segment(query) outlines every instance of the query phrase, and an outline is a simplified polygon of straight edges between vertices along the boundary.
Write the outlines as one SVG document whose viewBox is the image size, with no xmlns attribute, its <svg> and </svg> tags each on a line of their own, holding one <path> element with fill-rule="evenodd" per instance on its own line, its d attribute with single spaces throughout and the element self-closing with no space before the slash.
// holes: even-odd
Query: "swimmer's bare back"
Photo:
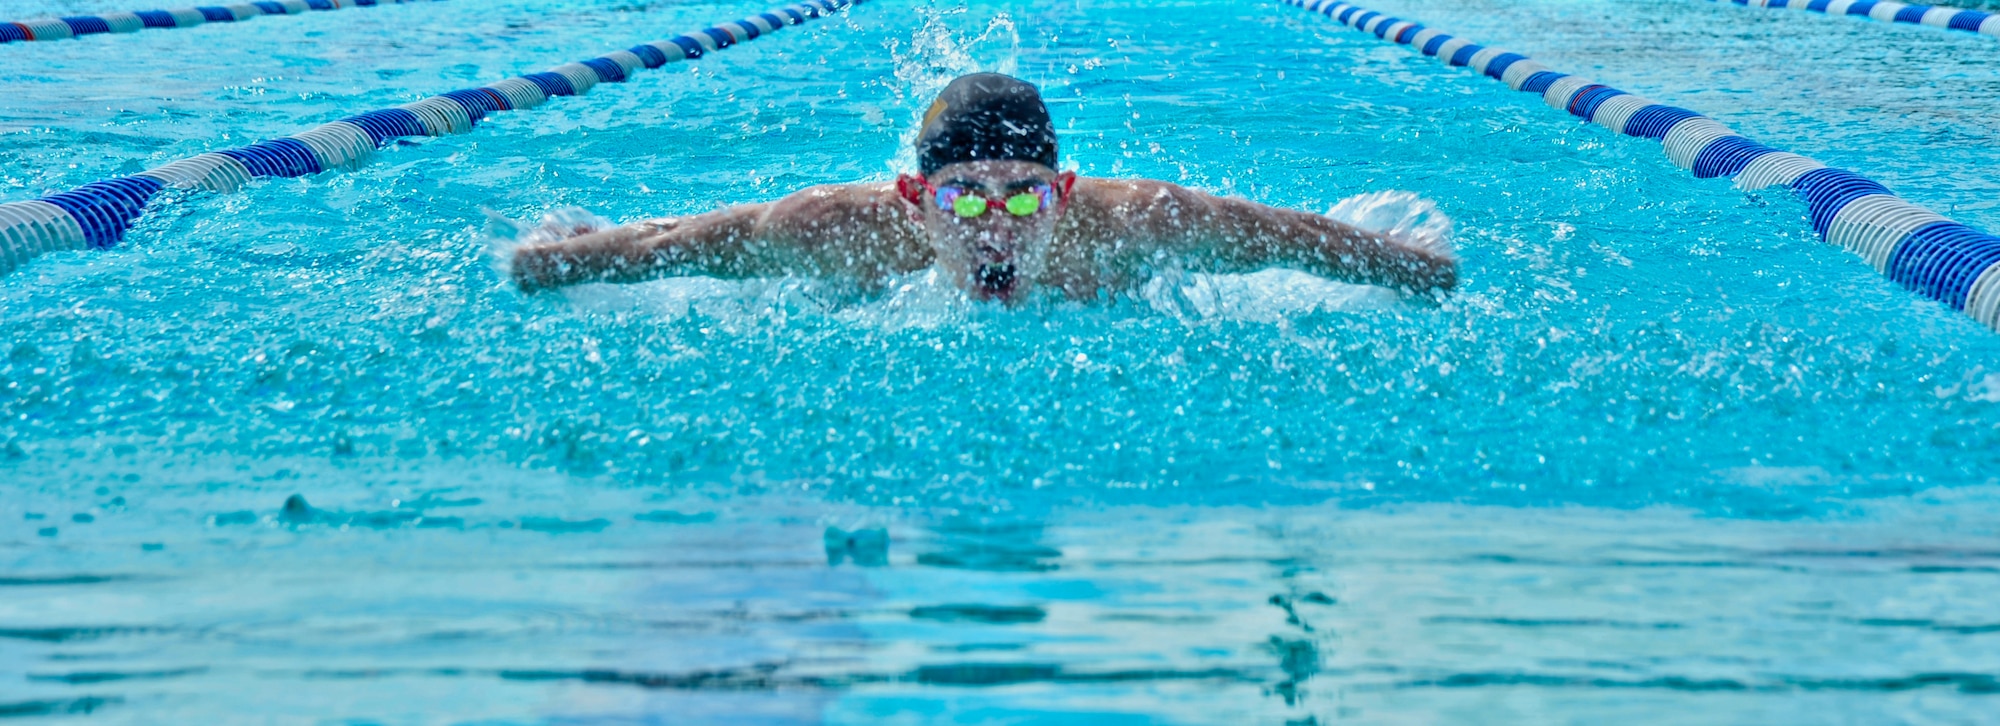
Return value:
<svg viewBox="0 0 2000 726">
<path fill-rule="evenodd" d="M 1417 294 L 1441 294 L 1456 285 L 1457 261 L 1447 249 L 1362 230 L 1323 216 L 1213 195 L 1156 180 L 1078 178 L 1053 234 L 1037 284 L 1059 288 L 1074 299 L 1094 299 L 1101 289 L 1129 289 L 1146 267 L 1170 261 L 1195 272 L 1238 273 L 1282 266 L 1349 282 L 1373 284 Z M 635 282 L 677 274 L 740 278 L 794 275 L 846 278 L 865 284 L 931 266 L 935 253 L 912 215 L 913 207 L 888 183 L 815 186 L 774 202 L 743 205 L 694 216 L 645 221 L 516 250 L 511 273 L 521 289 L 531 291 L 589 282 Z"/>
</svg>

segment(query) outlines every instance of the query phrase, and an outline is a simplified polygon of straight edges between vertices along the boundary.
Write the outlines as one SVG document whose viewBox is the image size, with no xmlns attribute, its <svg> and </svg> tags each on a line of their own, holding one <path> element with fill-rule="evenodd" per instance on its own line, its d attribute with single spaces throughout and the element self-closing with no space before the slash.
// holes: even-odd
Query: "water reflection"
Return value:
<svg viewBox="0 0 2000 726">
<path fill-rule="evenodd" d="M 1117 507 L 982 515 L 881 509 L 779 497 L 696 499 L 594 489 L 552 508 L 545 485 L 499 486 L 510 475 L 474 472 L 487 484 L 397 493 L 386 508 L 310 479 L 247 506 L 172 487 L 135 500 L 114 528 L 66 530 L 59 543 L 31 535 L 42 520 L 13 513 L 0 534 L 12 565 L 0 591 L 0 714 L 87 713 L 134 722 L 202 720 L 202 714 L 393 721 L 453 718 L 556 723 L 1324 723 L 1344 719 L 1441 722 L 1630 720 L 1681 708 L 1723 717 L 1779 719 L 1840 706 L 1862 719 L 1972 718 L 2000 688 L 1987 595 L 2000 580 L 1999 494 L 1961 492 L 1953 502 L 1883 504 L 1849 521 L 1754 522 L 1707 520 L 1680 511 L 1545 510 L 1433 505 L 1400 509 L 1171 507 Z M 454 526 L 425 527 L 446 511 Z"/>
</svg>

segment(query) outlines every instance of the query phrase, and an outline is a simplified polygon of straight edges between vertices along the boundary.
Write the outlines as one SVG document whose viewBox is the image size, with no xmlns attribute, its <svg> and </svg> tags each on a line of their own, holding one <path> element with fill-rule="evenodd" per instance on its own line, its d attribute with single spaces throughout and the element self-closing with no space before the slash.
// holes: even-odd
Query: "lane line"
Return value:
<svg viewBox="0 0 2000 726">
<path fill-rule="evenodd" d="M 398 107 L 367 111 L 290 136 L 188 157 L 132 176 L 101 180 L 38 200 L 0 204 L 0 276 L 45 252 L 78 249 L 108 249 L 116 245 L 144 211 L 150 198 L 171 186 L 231 193 L 257 177 L 293 177 L 358 168 L 385 144 L 402 137 L 466 133 L 489 114 L 535 107 L 554 97 L 583 94 L 600 83 L 622 83 L 637 71 L 691 59 L 815 19 L 829 16 L 865 0 L 809 0 L 698 31 L 479 87 L 452 91 Z"/>
<path fill-rule="evenodd" d="M 1586 78 L 1556 72 L 1519 53 L 1485 47 L 1424 26 L 1336 0 L 1280 0 L 1285 4 L 1316 12 L 1387 41 L 1407 45 L 1455 66 L 1467 66 L 1518 91 L 1541 94 L 1545 104 L 1624 135 L 1658 140 L 1673 163 L 1700 178 L 1732 177 L 1738 188 L 1748 191 L 1785 185 L 1805 200 L 1814 231 L 1826 241 L 1859 255 L 1883 275 L 1913 291 L 1965 313 L 1996 330 L 2000 330 L 2000 238 L 1905 201 L 1871 178 L 1757 143 L 1696 112 L 1647 100 Z"/>
<path fill-rule="evenodd" d="M 124 34 L 150 28 L 187 28 L 216 22 L 231 23 L 249 20 L 268 15 L 296 15 L 311 12 L 437 0 L 269 0 L 217 6 L 188 7 L 184 8 L 33 19 L 0 23 L 0 42 L 60 40 L 105 33 Z"/>
</svg>

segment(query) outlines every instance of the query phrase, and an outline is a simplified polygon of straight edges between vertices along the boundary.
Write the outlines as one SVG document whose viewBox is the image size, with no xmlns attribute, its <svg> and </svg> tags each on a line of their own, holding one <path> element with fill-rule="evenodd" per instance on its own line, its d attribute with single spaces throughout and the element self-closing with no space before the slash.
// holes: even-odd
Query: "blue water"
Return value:
<svg viewBox="0 0 2000 726">
<path fill-rule="evenodd" d="M 1530 96 L 1275 2 L 932 4 L 878 0 L 849 14 L 484 123 L 472 134 L 400 144 L 357 173 L 260 182 L 233 196 L 172 192 L 114 252 L 47 255 L 0 284 L 0 715 L 75 716 L 110 722 L 547 723 L 1791 723 L 1978 722 L 1999 695 L 2000 335 L 1904 291 L 1814 236 L 1796 199 L 1687 177 L 1652 144 L 1581 124 Z M 973 306 L 914 275 L 883 296 L 856 300 L 810 280 L 674 280 L 524 298 L 494 270 L 510 224 L 570 206 L 622 221 L 770 199 L 805 184 L 890 178 L 931 92 L 966 70 L 1005 70 L 1042 85 L 1063 135 L 1065 163 L 1085 174 L 1154 177 L 1312 211 L 1362 192 L 1403 189 L 1453 217 L 1465 283 L 1447 303 L 1421 306 L 1286 273 L 1168 280 L 1105 305 Z M 0 196 L 14 201 L 675 34 L 764 8 L 756 4 L 455 0 L 0 48 Z M 1408 1 L 1375 6 L 1713 117 L 1755 139 L 1871 175 L 1914 201 L 1976 226 L 1999 229 L 1997 44 L 1960 33 L 1709 3 Z M 119 10 L 124 4 L 32 0 L 9 14 Z"/>
</svg>

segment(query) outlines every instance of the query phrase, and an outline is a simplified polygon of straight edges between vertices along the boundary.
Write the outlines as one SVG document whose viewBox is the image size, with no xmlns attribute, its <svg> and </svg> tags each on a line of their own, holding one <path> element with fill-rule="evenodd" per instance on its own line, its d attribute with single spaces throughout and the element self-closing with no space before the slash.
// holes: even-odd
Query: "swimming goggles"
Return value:
<svg viewBox="0 0 2000 726">
<path fill-rule="evenodd" d="M 970 219 L 981 217 L 994 207 L 1005 209 L 1007 213 L 1019 217 L 1031 216 L 1051 204 L 1054 188 L 1047 184 L 1038 184 L 1013 194 L 1002 200 L 993 199 L 958 185 L 934 187 L 926 180 L 923 184 L 931 193 L 937 207 L 941 210 L 953 212 L 957 217 Z"/>
</svg>

